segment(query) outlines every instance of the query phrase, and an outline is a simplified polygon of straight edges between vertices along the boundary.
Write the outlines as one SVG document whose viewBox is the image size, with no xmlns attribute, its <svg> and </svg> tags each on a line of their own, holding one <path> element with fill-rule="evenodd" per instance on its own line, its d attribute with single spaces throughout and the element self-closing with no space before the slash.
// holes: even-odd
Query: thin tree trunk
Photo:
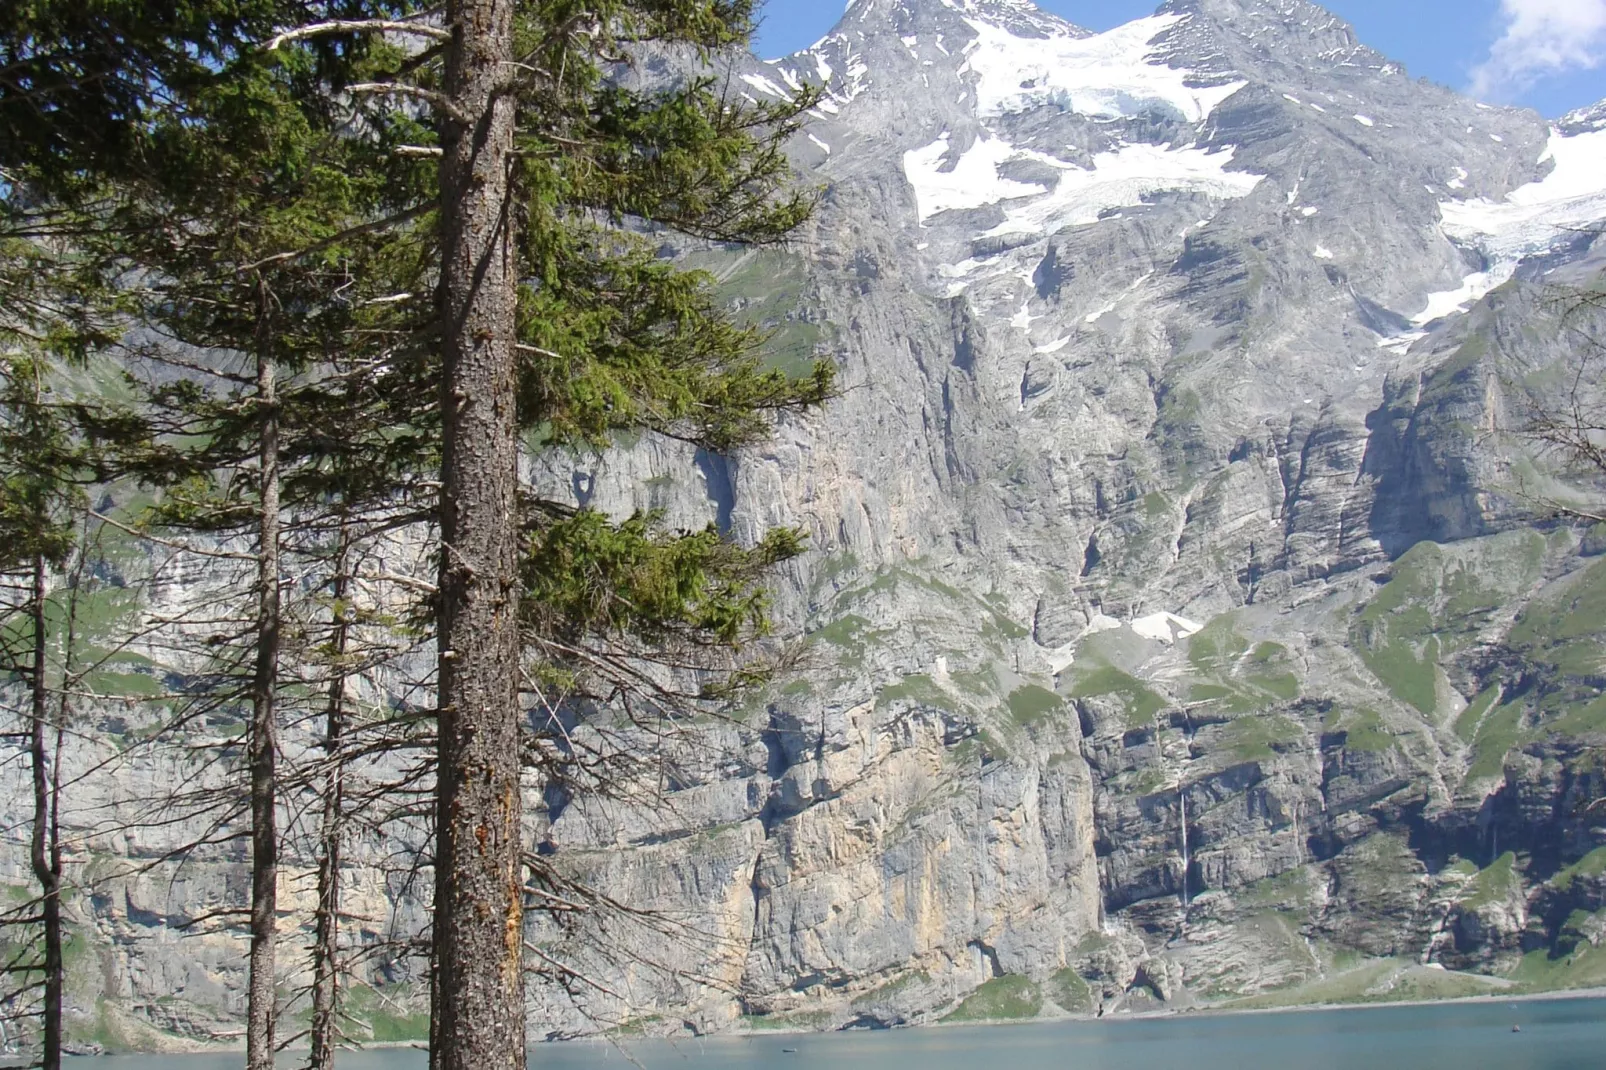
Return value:
<svg viewBox="0 0 1606 1070">
<path fill-rule="evenodd" d="M 438 743 L 432 1064 L 440 1070 L 524 1070 L 520 821 L 517 590 L 517 438 L 514 345 L 516 293 L 514 216 L 510 199 L 515 103 L 506 89 L 513 72 L 513 0 L 447 0 L 446 23 L 454 33 L 446 55 L 444 90 L 467 124 L 443 116 L 441 183 L 442 270 L 439 296 L 442 325 L 444 447 L 442 472 Z"/>
<path fill-rule="evenodd" d="M 341 521 L 332 589 L 335 615 L 333 626 L 334 675 L 330 685 L 326 710 L 325 761 L 329 765 L 324 787 L 321 821 L 317 912 L 315 929 L 312 1004 L 310 1070 L 329 1070 L 333 1066 L 335 1047 L 338 1040 L 337 1011 L 339 980 L 338 955 L 344 766 L 339 754 L 345 719 L 346 676 L 344 662 L 350 640 L 350 617 L 345 605 L 350 586 L 348 572 L 349 538 L 346 522 Z"/>
<path fill-rule="evenodd" d="M 46 741 L 49 719 L 49 693 L 47 675 L 48 622 L 46 612 L 48 566 L 42 554 L 35 554 L 33 564 L 32 620 L 33 628 L 33 663 L 31 673 L 31 724 L 30 743 L 34 805 L 30 863 L 40 885 L 44 944 L 43 1048 L 40 1062 L 44 1070 L 60 1070 L 62 1053 L 63 938 L 60 903 L 60 848 L 53 849 L 52 778 Z"/>
<path fill-rule="evenodd" d="M 276 692 L 280 639 L 279 543 L 280 539 L 279 464 L 276 370 L 272 359 L 258 357 L 257 402 L 263 413 L 259 445 L 260 497 L 255 666 L 251 685 L 252 713 L 249 742 L 250 806 L 252 825 L 252 881 L 247 1036 L 247 1070 L 273 1070 L 275 1052 L 274 1033 L 276 1013 L 275 968 L 278 844 L 276 824 Z"/>
</svg>

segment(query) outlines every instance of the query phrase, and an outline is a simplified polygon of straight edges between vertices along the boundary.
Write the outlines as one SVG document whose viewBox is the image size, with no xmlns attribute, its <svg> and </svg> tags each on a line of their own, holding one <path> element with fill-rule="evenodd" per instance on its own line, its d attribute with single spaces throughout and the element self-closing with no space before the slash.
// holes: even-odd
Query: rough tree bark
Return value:
<svg viewBox="0 0 1606 1070">
<path fill-rule="evenodd" d="M 350 640 L 350 618 L 344 604 L 349 592 L 348 558 L 349 538 L 345 522 L 341 522 L 332 589 L 335 615 L 332 642 L 335 668 L 328 694 L 324 748 L 328 769 L 323 790 L 318 875 L 318 900 L 313 953 L 314 961 L 309 1070 L 330 1070 L 334 1064 L 335 1047 L 338 1041 L 337 1006 L 339 979 L 338 948 L 344 766 L 339 753 L 345 724 L 346 677 L 344 663 Z"/>
<path fill-rule="evenodd" d="M 46 1070 L 60 1070 L 62 1057 L 63 940 L 60 895 L 60 852 L 57 837 L 51 834 L 56 826 L 53 811 L 54 792 L 47 745 L 47 730 L 49 722 L 48 639 L 46 607 L 48 568 L 44 555 L 35 553 L 33 563 L 33 586 L 31 611 L 33 631 L 33 662 L 31 670 L 30 751 L 34 807 L 31 842 L 31 865 L 41 890 L 41 915 L 44 947 L 43 1040 L 40 1065 Z"/>
<path fill-rule="evenodd" d="M 438 744 L 432 1065 L 440 1070 L 523 1070 L 525 1032 L 522 989 L 522 895 L 520 833 L 517 560 L 517 440 L 515 372 L 515 216 L 511 200 L 515 114 L 512 93 L 514 0 L 448 0 L 445 21 L 454 33 L 446 54 L 444 90 L 457 116 L 442 116 L 441 206 L 442 266 L 438 301 L 442 328 L 444 448 L 442 469 Z"/>
<path fill-rule="evenodd" d="M 272 1070 L 275 1056 L 274 1036 L 276 1013 L 275 971 L 278 844 L 276 821 L 276 692 L 280 645 L 280 592 L 279 569 L 280 515 L 279 458 L 276 371 L 273 360 L 259 356 L 257 363 L 257 403 L 263 412 L 259 445 L 260 484 L 256 638 L 255 660 L 251 686 L 252 710 L 248 748 L 252 852 L 252 874 L 246 1070 Z"/>
</svg>

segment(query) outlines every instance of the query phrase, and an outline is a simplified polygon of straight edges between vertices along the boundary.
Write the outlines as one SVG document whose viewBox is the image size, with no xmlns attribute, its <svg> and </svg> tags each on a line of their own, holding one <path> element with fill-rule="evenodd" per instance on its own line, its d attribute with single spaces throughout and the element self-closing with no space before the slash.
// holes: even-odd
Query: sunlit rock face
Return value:
<svg viewBox="0 0 1606 1070">
<path fill-rule="evenodd" d="M 1557 286 L 1588 283 L 1597 263 L 1588 226 L 1606 216 L 1606 139 L 1586 112 L 1552 125 L 1530 112 L 1492 108 L 1411 78 L 1320 7 L 1294 2 L 1180 1 L 1109 33 L 1091 34 L 1025 4 L 858 0 L 824 39 L 794 56 L 737 66 L 730 86 L 758 102 L 822 81 L 829 90 L 792 152 L 824 194 L 817 222 L 787 250 L 682 252 L 715 273 L 741 313 L 776 329 L 778 361 L 829 352 L 839 364 L 845 393 L 822 414 L 784 422 L 774 445 L 727 459 L 611 457 L 586 470 L 601 505 L 622 512 L 651 505 L 748 536 L 777 522 L 806 526 L 816 549 L 784 582 L 781 616 L 803 636 L 813 667 L 750 704 L 737 734 L 766 744 L 739 774 L 755 825 L 750 894 L 709 914 L 744 939 L 738 981 L 658 1004 L 653 1028 L 894 1023 L 987 1013 L 1046 1013 L 1230 997 L 1340 980 L 1347 953 L 1391 959 L 1352 984 L 1420 986 L 1423 964 L 1500 971 L 1558 935 L 1553 876 L 1596 846 L 1569 802 L 1590 792 L 1588 680 L 1558 667 L 1531 615 L 1555 613 L 1582 636 L 1601 626 L 1568 592 L 1601 585 L 1579 531 L 1527 526 L 1544 467 L 1503 437 L 1575 348 L 1558 338 Z M 701 769 L 686 797 L 734 775 Z"/>
<path fill-rule="evenodd" d="M 1489 107 L 1409 76 L 1326 11 L 1301 0 L 1171 0 L 1151 17 L 1095 35 L 1015 0 L 854 0 L 833 32 L 796 56 L 733 65 L 728 92 L 764 102 L 822 82 L 828 91 L 789 151 L 822 198 L 817 218 L 786 248 L 665 247 L 711 273 L 739 316 L 773 329 L 772 359 L 791 368 L 820 353 L 838 362 L 842 394 L 821 413 L 782 420 L 773 443 L 725 458 L 654 439 L 538 475 L 578 502 L 618 513 L 658 509 L 672 528 L 715 523 L 742 540 L 781 523 L 808 530 L 812 551 L 777 578 L 778 629 L 801 645 L 802 666 L 722 719 L 695 720 L 668 743 L 581 722 L 576 745 L 664 750 L 620 799 L 530 789 L 530 834 L 548 861 L 630 910 L 532 913 L 529 936 L 548 978 L 531 984 L 532 1031 L 553 1037 L 619 1026 L 649 1032 L 811 1028 L 1095 1012 L 1283 993 L 1286 999 L 1476 992 L 1501 984 L 1434 968 L 1515 975 L 1529 984 L 1585 983 L 1605 904 L 1590 801 L 1603 793 L 1593 749 L 1606 729 L 1598 643 L 1606 629 L 1606 539 L 1580 526 L 1534 523 L 1535 504 L 1567 494 L 1551 463 L 1501 433 L 1578 380 L 1566 372 L 1596 323 L 1557 296 L 1594 281 L 1602 259 L 1590 228 L 1606 218 L 1606 141 L 1598 108 L 1552 124 L 1531 112 Z M 188 946 L 167 936 L 142 884 L 120 905 L 85 906 L 84 929 L 121 956 L 109 1003 L 145 1019 Z M 240 976 L 195 954 L 179 1001 L 216 1017 L 239 1000 Z M 235 861 L 181 894 L 222 902 Z M 381 880 L 367 911 L 413 902 Z"/>
</svg>

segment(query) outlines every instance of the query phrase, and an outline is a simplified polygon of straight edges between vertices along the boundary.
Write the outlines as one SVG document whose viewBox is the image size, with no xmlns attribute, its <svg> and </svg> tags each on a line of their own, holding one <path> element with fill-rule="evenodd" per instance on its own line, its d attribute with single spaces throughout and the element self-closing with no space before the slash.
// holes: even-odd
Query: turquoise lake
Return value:
<svg viewBox="0 0 1606 1070">
<path fill-rule="evenodd" d="M 782 1070 L 1014 1070 L 1250 1070 L 1285 1067 L 1306 1070 L 1548 1070 L 1606 1066 L 1606 999 L 1574 999 L 1515 1003 L 1506 1001 L 1242 1015 L 1190 1015 L 1138 1020 L 722 1038 L 673 1042 L 634 1041 L 623 1052 L 606 1044 L 578 1043 L 534 1046 L 529 1066 L 555 1070 L 630 1069 L 633 1060 L 648 1070 L 683 1068 L 760 1068 Z M 238 1070 L 242 1057 L 236 1056 L 123 1056 L 72 1060 L 73 1067 L 89 1070 Z M 340 1061 L 345 1070 L 422 1070 L 424 1053 L 409 1049 L 346 1053 Z M 301 1060 L 293 1051 L 280 1058 L 280 1066 L 293 1069 Z"/>
</svg>

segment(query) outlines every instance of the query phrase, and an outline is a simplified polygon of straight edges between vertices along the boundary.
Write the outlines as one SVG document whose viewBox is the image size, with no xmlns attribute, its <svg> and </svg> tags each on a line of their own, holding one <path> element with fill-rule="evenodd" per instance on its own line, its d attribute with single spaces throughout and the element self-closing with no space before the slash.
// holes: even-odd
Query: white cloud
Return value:
<svg viewBox="0 0 1606 1070">
<path fill-rule="evenodd" d="M 1571 70 L 1596 68 L 1606 61 L 1606 0 L 1501 0 L 1504 31 L 1492 47 L 1488 59 L 1473 70 L 1471 92 L 1478 98 L 1509 99 L 1521 93 L 1542 77 Z"/>
</svg>

